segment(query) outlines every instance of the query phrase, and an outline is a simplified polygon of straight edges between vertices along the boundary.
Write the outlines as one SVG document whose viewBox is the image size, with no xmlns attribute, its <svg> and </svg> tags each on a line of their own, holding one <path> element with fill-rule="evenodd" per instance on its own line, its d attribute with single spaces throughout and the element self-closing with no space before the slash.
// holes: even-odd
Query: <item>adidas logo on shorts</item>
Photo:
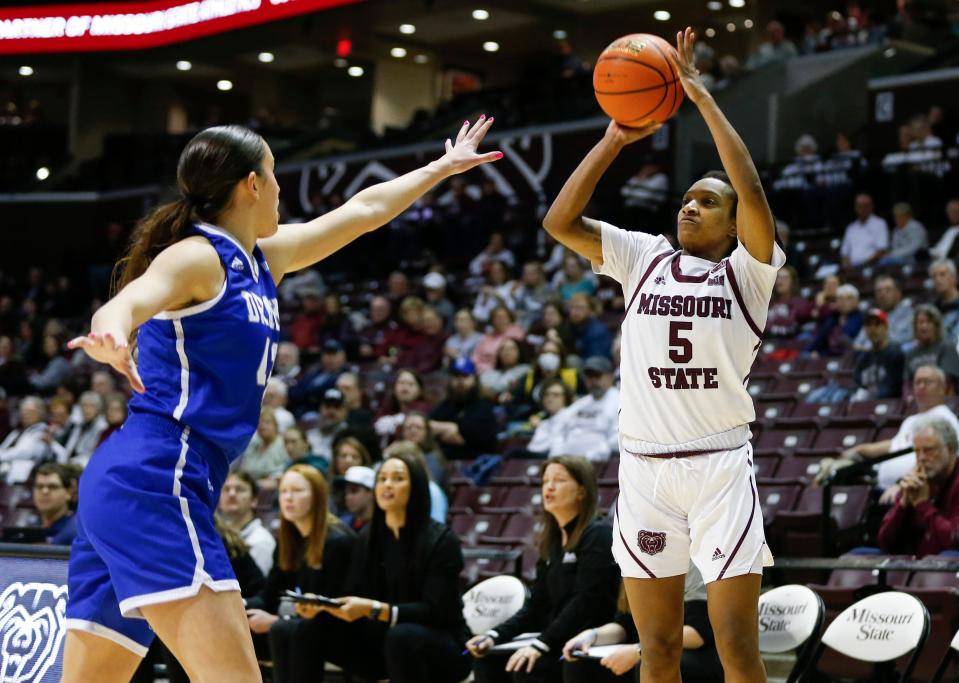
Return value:
<svg viewBox="0 0 959 683">
<path fill-rule="evenodd" d="M 239 257 L 235 256 L 231 263 L 231 269 L 238 271 L 242 271 L 244 268 L 242 260 Z"/>
<path fill-rule="evenodd" d="M 714 551 L 712 558 L 713 562 L 714 561 L 725 558 L 727 556 L 717 547 Z"/>
</svg>

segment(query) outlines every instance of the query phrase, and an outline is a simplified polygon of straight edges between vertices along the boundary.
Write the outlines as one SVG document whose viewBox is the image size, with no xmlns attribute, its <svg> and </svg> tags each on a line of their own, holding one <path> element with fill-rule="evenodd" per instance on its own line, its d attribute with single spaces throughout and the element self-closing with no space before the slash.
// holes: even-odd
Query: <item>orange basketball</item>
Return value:
<svg viewBox="0 0 959 683">
<path fill-rule="evenodd" d="M 668 55 L 676 55 L 675 48 L 662 38 L 648 34 L 630 34 L 614 41 L 600 55 L 595 66 L 593 76 L 594 91 L 599 104 L 605 113 L 622 125 L 637 127 L 648 121 L 664 122 L 676 113 L 683 99 L 683 89 L 674 65 Z"/>
</svg>

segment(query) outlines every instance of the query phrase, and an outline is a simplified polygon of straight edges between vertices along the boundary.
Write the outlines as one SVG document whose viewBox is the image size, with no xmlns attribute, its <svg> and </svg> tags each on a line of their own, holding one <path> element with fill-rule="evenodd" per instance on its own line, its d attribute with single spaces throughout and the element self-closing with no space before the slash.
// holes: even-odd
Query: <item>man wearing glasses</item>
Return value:
<svg viewBox="0 0 959 683">
<path fill-rule="evenodd" d="M 33 502 L 41 518 L 41 522 L 49 543 L 56 545 L 70 545 L 76 533 L 76 519 L 69 506 L 72 495 L 72 475 L 64 466 L 54 463 L 44 463 L 37 468 L 34 475 L 33 492 Z"/>
</svg>

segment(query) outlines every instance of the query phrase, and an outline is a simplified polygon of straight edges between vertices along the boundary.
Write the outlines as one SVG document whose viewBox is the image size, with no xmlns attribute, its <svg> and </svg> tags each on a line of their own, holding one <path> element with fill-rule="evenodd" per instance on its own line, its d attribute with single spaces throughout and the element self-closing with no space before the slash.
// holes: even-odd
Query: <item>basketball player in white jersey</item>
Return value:
<svg viewBox="0 0 959 683">
<path fill-rule="evenodd" d="M 758 349 L 776 274 L 786 258 L 774 239 L 774 222 L 756 170 L 745 145 L 707 91 L 693 64 L 694 33 L 688 28 L 677 36 L 678 59 L 674 63 L 688 98 L 696 104 L 707 123 L 726 173 L 710 172 L 684 193 L 676 230 L 681 249 L 675 251 L 664 237 L 626 231 L 582 214 L 600 178 L 625 145 L 650 135 L 659 125 L 630 129 L 611 122 L 604 136 L 574 171 L 544 219 L 544 227 L 559 241 L 591 261 L 595 271 L 620 281 L 627 304 L 622 330 L 619 500 L 616 507 L 613 551 L 623 575 L 643 651 L 641 674 L 642 683 L 679 683 L 682 641 L 684 576 L 691 558 L 707 582 L 708 608 L 727 683 L 758 683 L 767 679 L 758 649 L 757 607 L 763 566 L 771 566 L 753 474 L 749 424 L 755 413 L 745 384 Z"/>
</svg>

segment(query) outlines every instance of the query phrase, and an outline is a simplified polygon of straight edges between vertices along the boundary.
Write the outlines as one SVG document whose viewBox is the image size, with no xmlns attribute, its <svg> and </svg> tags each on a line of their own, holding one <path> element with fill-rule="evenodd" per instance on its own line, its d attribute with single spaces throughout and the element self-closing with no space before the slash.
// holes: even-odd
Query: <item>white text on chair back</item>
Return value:
<svg viewBox="0 0 959 683">
<path fill-rule="evenodd" d="M 817 594 L 807 587 L 800 585 L 786 585 L 766 592 L 759 598 L 759 625 L 760 651 L 767 653 L 781 653 L 797 649 L 812 636 L 817 624 L 821 608 L 821 602 Z"/>
<path fill-rule="evenodd" d="M 502 575 L 490 578 L 474 586 L 463 597 L 463 614 L 468 626 L 473 634 L 480 634 L 494 628 L 515 614 L 524 604 L 526 597 L 525 588 L 520 580 L 513 576 Z"/>
<path fill-rule="evenodd" d="M 950 647 L 958 651 L 959 651 L 959 632 L 957 632 L 952 641 Z"/>
<path fill-rule="evenodd" d="M 928 616 L 921 602 L 913 596 L 899 592 L 892 591 L 872 595 L 852 605 L 838 615 L 823 635 L 822 642 L 834 650 L 861 661 L 876 662 L 890 661 L 907 653 L 915 648 L 923 632 Z"/>
</svg>

